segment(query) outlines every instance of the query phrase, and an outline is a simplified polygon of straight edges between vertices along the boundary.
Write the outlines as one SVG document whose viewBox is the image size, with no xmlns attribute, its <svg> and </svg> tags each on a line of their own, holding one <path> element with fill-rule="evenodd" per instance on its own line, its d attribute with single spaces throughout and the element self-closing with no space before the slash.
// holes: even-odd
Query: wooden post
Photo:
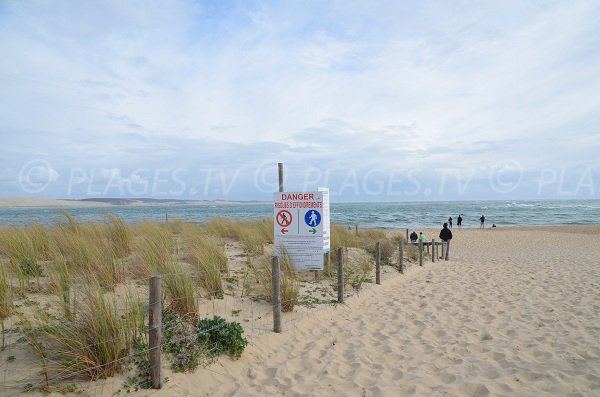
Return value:
<svg viewBox="0 0 600 397">
<path fill-rule="evenodd" d="M 376 244 L 376 254 L 375 252 L 376 260 L 376 283 L 377 285 L 381 285 L 381 253 L 380 244 L 379 240 Z"/>
<path fill-rule="evenodd" d="M 151 276 L 149 286 L 149 303 L 148 307 L 149 313 L 149 359 L 151 383 L 154 389 L 161 389 L 163 385 L 161 369 L 161 325 L 162 321 L 161 300 L 161 276 Z"/>
<path fill-rule="evenodd" d="M 358 236 L 358 224 L 355 224 L 355 232 Z"/>
<path fill-rule="evenodd" d="M 423 266 L 423 243 L 420 239 L 419 241 L 419 265 L 422 266 Z"/>
<path fill-rule="evenodd" d="M 432 239 L 431 244 L 431 254 L 432 262 L 435 262 L 436 249 L 435 244 L 435 239 Z"/>
<path fill-rule="evenodd" d="M 449 259 L 450 240 L 449 239 L 446 243 L 447 245 L 445 255 L 445 260 L 448 261 Z"/>
<path fill-rule="evenodd" d="M 406 240 L 408 243 L 409 239 L 409 230 L 407 227 L 405 231 L 406 233 Z"/>
<path fill-rule="evenodd" d="M 400 273 L 404 273 L 404 242 L 401 238 L 400 240 L 399 245 L 399 269 L 398 269 Z"/>
<path fill-rule="evenodd" d="M 278 163 L 278 168 L 279 186 L 279 192 L 284 192 L 284 180 L 283 167 L 283 163 Z"/>
<path fill-rule="evenodd" d="M 337 282 L 338 280 L 338 302 L 340 303 L 344 303 L 344 282 L 343 259 L 343 249 L 341 246 L 338 250 L 338 268 L 337 273 L 338 277 Z"/>
<path fill-rule="evenodd" d="M 441 256 L 438 258 L 443 259 L 444 257 L 444 255 L 446 247 L 446 242 L 442 241 L 441 246 L 442 250 L 441 248 Z"/>
<path fill-rule="evenodd" d="M 277 255 L 272 258 L 272 283 L 273 295 L 272 299 L 273 305 L 273 319 L 274 327 L 273 329 L 275 333 L 282 333 L 281 318 L 281 302 L 280 279 L 280 268 L 279 259 Z"/>
</svg>

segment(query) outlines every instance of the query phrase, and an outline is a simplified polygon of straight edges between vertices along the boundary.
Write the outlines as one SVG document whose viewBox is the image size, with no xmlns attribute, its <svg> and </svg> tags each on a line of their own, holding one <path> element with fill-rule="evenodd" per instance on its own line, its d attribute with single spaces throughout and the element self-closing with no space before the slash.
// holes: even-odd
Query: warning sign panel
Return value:
<svg viewBox="0 0 600 397">
<path fill-rule="evenodd" d="M 274 226 L 275 255 L 287 254 L 296 269 L 303 270 L 323 270 L 323 252 L 324 248 L 323 231 L 323 216 L 324 212 L 322 192 L 297 193 L 279 192 L 274 194 L 274 215 L 275 219 Z"/>
</svg>

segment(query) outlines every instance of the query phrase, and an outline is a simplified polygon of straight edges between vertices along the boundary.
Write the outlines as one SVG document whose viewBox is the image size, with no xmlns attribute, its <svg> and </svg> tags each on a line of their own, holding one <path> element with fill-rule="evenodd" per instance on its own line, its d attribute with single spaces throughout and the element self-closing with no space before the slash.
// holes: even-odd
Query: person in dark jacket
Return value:
<svg viewBox="0 0 600 397">
<path fill-rule="evenodd" d="M 413 243 L 417 241 L 418 240 L 418 236 L 415 231 L 413 231 L 410 236 L 411 243 L 412 241 Z"/>
<path fill-rule="evenodd" d="M 443 225 L 443 229 L 440 232 L 439 236 L 442 241 L 446 242 L 452 239 L 452 233 L 450 229 L 448 227 L 448 223 L 444 223 Z"/>
</svg>

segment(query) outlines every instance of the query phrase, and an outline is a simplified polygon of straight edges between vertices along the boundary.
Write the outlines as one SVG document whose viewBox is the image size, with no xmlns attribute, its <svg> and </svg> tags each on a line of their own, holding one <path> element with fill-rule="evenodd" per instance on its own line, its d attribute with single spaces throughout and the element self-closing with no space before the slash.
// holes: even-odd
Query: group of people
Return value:
<svg viewBox="0 0 600 397">
<path fill-rule="evenodd" d="M 463 222 L 462 214 L 459 214 L 458 218 L 457 219 L 457 225 L 460 229 L 462 226 L 462 220 Z M 484 228 L 485 222 L 485 216 L 482 214 L 480 218 L 480 228 Z M 447 222 L 450 228 L 452 228 L 453 224 L 453 219 L 450 215 Z M 496 227 L 496 225 L 494 223 L 492 227 Z"/>
<path fill-rule="evenodd" d="M 447 222 L 443 224 L 443 228 L 440 232 L 439 237 L 442 241 L 446 242 L 452 239 L 452 234 L 451 229 L 453 225 L 453 219 L 450 215 Z M 418 236 L 414 230 L 409 236 L 412 243 L 416 243 L 418 241 L 427 242 L 426 236 L 420 231 Z M 462 229 L 462 220 L 463 222 L 462 214 L 459 214 L 457 221 L 457 226 Z M 482 214 L 480 218 L 480 228 L 484 228 L 485 222 L 485 216 Z M 493 223 L 492 227 L 494 228 L 497 226 Z"/>
<path fill-rule="evenodd" d="M 452 233 L 450 229 L 449 228 L 449 223 L 444 223 L 443 228 L 440 232 L 439 237 L 443 242 L 446 242 L 452 239 Z M 411 242 L 415 243 L 418 241 L 423 242 L 427 242 L 427 239 L 425 235 L 421 232 L 420 231 L 418 236 L 414 230 L 410 235 L 409 237 L 410 237 Z"/>
</svg>

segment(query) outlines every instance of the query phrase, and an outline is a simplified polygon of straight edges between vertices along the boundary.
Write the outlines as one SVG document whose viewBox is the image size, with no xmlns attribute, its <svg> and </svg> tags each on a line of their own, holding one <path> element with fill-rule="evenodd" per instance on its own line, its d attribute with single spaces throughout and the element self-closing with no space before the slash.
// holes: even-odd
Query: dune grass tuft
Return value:
<svg viewBox="0 0 600 397">
<path fill-rule="evenodd" d="M 126 312 L 119 310 L 116 296 L 103 293 L 101 286 L 86 288 L 83 292 L 81 309 L 71 321 L 65 321 L 55 320 L 48 316 L 41 316 L 36 328 L 45 342 L 46 355 L 53 357 L 51 370 L 58 372 L 55 377 L 60 377 L 70 374 L 77 373 L 82 374 L 91 380 L 113 376 L 123 365 L 121 359 L 125 357 L 131 352 L 134 337 L 145 332 L 143 328 L 143 304 L 139 298 L 131 300 Z"/>
<path fill-rule="evenodd" d="M 2 345 L 1 350 L 4 350 L 5 346 L 5 331 L 4 322 L 11 314 L 13 306 L 13 301 L 12 288 L 6 272 L 4 266 L 0 265 L 0 323 L 2 335 Z"/>
<path fill-rule="evenodd" d="M 299 282 L 297 274 L 288 256 L 284 255 L 280 257 L 280 280 L 282 312 L 291 312 L 298 302 L 299 286 Z M 272 258 L 265 255 L 250 263 L 249 270 L 257 290 L 258 295 L 268 302 L 272 302 L 273 289 L 272 288 Z"/>
</svg>

